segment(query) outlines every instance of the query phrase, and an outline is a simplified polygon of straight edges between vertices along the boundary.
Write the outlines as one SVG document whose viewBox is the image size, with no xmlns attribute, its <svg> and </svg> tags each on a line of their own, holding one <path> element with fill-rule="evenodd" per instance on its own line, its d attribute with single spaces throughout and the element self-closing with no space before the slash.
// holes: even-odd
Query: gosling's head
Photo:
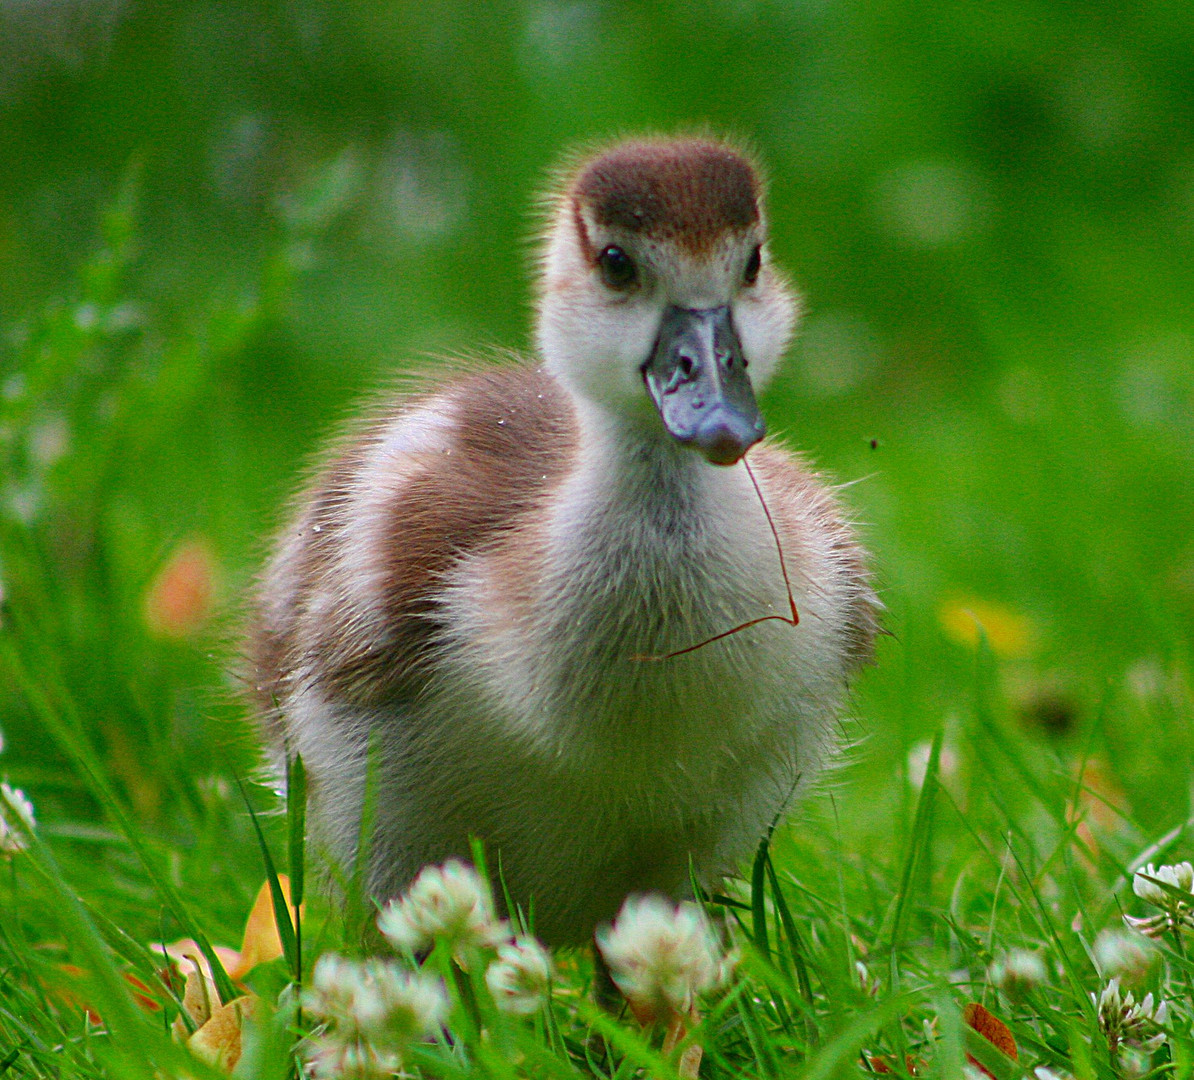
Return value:
<svg viewBox="0 0 1194 1080">
<path fill-rule="evenodd" d="M 734 464 L 766 431 L 754 394 L 766 384 L 787 344 L 798 311 L 795 297 L 769 257 L 760 178 L 744 154 L 711 139 L 643 139 L 622 143 L 580 163 L 555 199 L 544 249 L 537 331 L 539 348 L 550 370 L 584 401 L 613 416 L 631 421 L 654 435 L 690 446 L 716 465 Z"/>
</svg>

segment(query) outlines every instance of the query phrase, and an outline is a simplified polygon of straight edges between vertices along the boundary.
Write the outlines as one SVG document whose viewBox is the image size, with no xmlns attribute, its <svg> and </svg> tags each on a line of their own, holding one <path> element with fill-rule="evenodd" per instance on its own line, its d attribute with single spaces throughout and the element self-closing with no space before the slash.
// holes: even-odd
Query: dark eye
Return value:
<svg viewBox="0 0 1194 1080">
<path fill-rule="evenodd" d="M 761 247 L 756 245 L 752 251 L 745 266 L 743 280 L 746 285 L 754 285 L 757 280 L 761 267 Z"/>
<path fill-rule="evenodd" d="M 610 287 L 616 289 L 624 289 L 635 282 L 637 275 L 635 265 L 628 255 L 619 247 L 612 245 L 604 249 L 598 257 L 598 262 L 601 268 L 604 281 Z"/>
</svg>

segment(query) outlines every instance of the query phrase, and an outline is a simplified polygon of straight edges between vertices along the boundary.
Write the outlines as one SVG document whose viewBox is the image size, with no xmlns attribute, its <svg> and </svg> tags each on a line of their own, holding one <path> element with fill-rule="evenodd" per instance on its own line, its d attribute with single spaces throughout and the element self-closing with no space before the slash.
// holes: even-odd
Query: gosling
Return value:
<svg viewBox="0 0 1194 1080">
<path fill-rule="evenodd" d="M 878 609 L 864 552 L 833 493 L 792 453 L 768 441 L 755 394 L 769 382 L 795 325 L 797 300 L 769 255 L 760 175 L 744 153 L 713 139 L 646 139 L 619 143 L 574 165 L 554 194 L 540 264 L 534 359 L 462 369 L 377 411 L 333 451 L 314 483 L 298 499 L 257 587 L 247 648 L 257 707 L 277 761 L 301 753 L 308 774 L 312 842 L 344 870 L 354 864 L 368 772 L 377 777 L 368 846 L 369 889 L 380 900 L 400 893 L 424 865 L 470 854 L 470 838 L 480 838 L 514 902 L 533 912 L 536 933 L 552 946 L 581 943 L 634 892 L 683 893 L 735 869 L 811 780 L 835 745 L 836 720 L 850 679 L 871 656 Z"/>
</svg>

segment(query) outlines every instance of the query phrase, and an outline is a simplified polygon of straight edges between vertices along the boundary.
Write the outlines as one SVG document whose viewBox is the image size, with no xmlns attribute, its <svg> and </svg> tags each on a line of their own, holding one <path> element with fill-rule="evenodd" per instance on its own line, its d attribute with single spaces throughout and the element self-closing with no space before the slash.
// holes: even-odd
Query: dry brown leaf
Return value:
<svg viewBox="0 0 1194 1080">
<path fill-rule="evenodd" d="M 964 1022 L 1012 1060 L 1018 1060 L 1018 1051 L 1013 1035 L 1005 1023 L 979 1003 L 971 1002 L 965 1006 L 963 1016 Z M 970 1063 L 978 1068 L 987 1076 L 993 1075 L 968 1053 L 967 1058 Z"/>
<path fill-rule="evenodd" d="M 882 1055 L 864 1055 L 866 1064 L 873 1073 L 880 1074 L 892 1074 L 894 1071 L 890 1057 Z M 919 1076 L 918 1064 L 909 1053 L 906 1057 L 906 1071 L 912 1076 Z"/>
</svg>

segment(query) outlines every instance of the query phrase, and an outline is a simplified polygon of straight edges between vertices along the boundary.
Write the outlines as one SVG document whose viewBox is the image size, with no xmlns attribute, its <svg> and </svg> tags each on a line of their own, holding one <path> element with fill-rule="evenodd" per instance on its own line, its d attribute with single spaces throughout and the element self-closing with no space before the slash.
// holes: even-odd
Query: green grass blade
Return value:
<svg viewBox="0 0 1194 1080">
<path fill-rule="evenodd" d="M 259 846 L 270 891 L 275 922 L 286 961 L 296 982 L 300 981 L 301 975 L 295 930 L 290 911 L 268 846 L 255 811 L 241 780 L 238 775 L 235 779 L 243 801 L 248 811 Z"/>
<path fill-rule="evenodd" d="M 194 939 L 208 963 L 222 1003 L 233 1000 L 238 994 L 213 947 L 181 896 L 156 865 L 132 820 L 123 808 L 107 781 L 97 758 L 77 725 L 63 719 L 29 674 L 10 639 L 3 640 L 3 655 L 16 682 L 37 717 L 74 764 L 76 769 L 100 804 L 113 819 L 142 864 L 155 888 L 185 932 Z"/>
<path fill-rule="evenodd" d="M 288 866 L 292 904 L 296 909 L 303 903 L 305 882 L 305 854 L 307 783 L 305 766 L 301 755 L 295 754 L 287 763 L 287 813 L 288 835 Z"/>
<path fill-rule="evenodd" d="M 33 829 L 24 833 L 36 868 L 56 899 L 59 915 L 58 922 L 83 964 L 85 972 L 81 979 L 87 987 L 86 1000 L 101 1013 L 112 1034 L 113 1046 L 127 1063 L 129 1072 L 152 1080 L 155 1074 L 151 1055 L 145 1052 L 163 1041 L 163 1036 L 136 1007 L 122 974 L 113 961 L 105 942 L 81 902 L 68 885 L 48 846 Z"/>
<path fill-rule="evenodd" d="M 805 947 L 780 886 L 773 863 L 769 856 L 767 860 L 767 868 L 771 886 L 773 899 L 781 927 L 788 944 L 787 954 L 790 959 L 803 1005 L 803 1015 L 806 1039 L 810 1045 L 816 1045 L 820 1038 L 816 1021 L 814 996 L 805 958 Z"/>
<path fill-rule="evenodd" d="M 287 758 L 287 807 L 288 865 L 290 880 L 290 895 L 295 941 L 295 981 L 301 985 L 303 979 L 303 948 L 301 907 L 304 899 L 305 886 L 307 781 L 305 765 L 300 754 Z"/>
<path fill-rule="evenodd" d="M 677 1069 L 650 1046 L 645 1039 L 629 1028 L 620 1024 L 597 1006 L 581 999 L 577 1004 L 579 1018 L 593 1028 L 624 1055 L 640 1067 L 648 1070 L 648 1075 L 666 1080 L 674 1080 L 677 1076 Z"/>
<path fill-rule="evenodd" d="M 881 1029 L 909 1011 L 916 999 L 911 994 L 894 994 L 882 1002 L 858 1015 L 821 1048 L 800 1073 L 800 1080 L 827 1080 L 856 1073 L 852 1065 L 858 1058 L 865 1042 Z"/>
<path fill-rule="evenodd" d="M 930 829 L 944 730 L 939 730 L 934 738 L 915 814 L 912 833 L 909 839 L 899 887 L 897 893 L 891 932 L 892 982 L 893 989 L 898 989 L 898 954 L 903 935 L 918 865 L 930 841 Z"/>
<path fill-rule="evenodd" d="M 764 959 L 770 962 L 770 952 L 766 914 L 765 891 L 766 873 L 769 845 L 769 835 L 765 835 L 760 841 L 755 857 L 752 869 L 751 903 L 753 936 L 755 948 Z"/>
</svg>

